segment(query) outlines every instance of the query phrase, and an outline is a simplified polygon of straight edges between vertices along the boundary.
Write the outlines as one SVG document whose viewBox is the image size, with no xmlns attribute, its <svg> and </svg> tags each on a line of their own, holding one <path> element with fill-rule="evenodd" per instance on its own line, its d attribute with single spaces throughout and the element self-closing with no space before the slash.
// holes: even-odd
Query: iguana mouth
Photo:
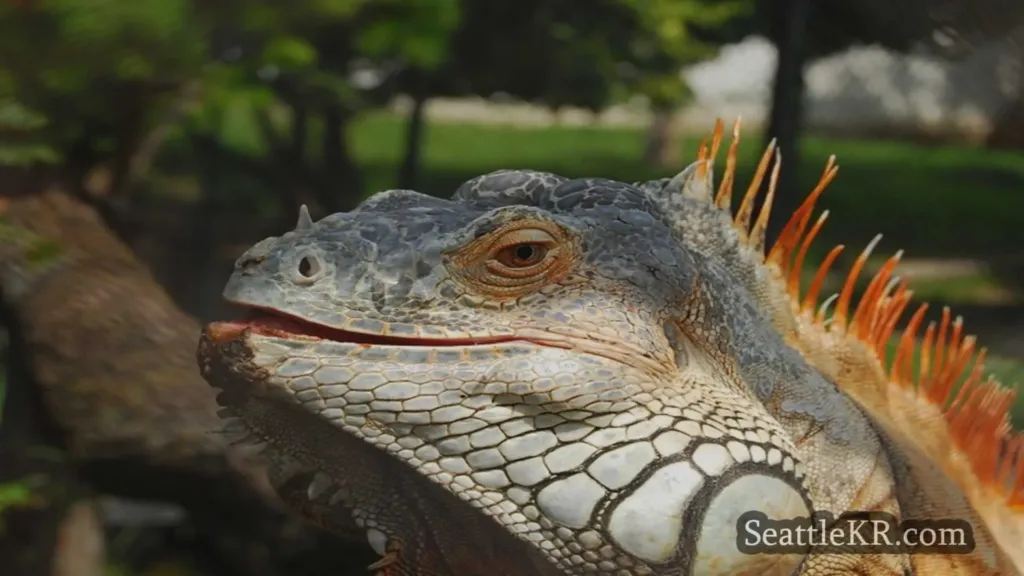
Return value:
<svg viewBox="0 0 1024 576">
<path fill-rule="evenodd" d="M 630 365 L 656 375 L 673 371 L 677 368 L 670 360 L 630 346 L 606 335 L 573 333 L 567 334 L 549 330 L 522 328 L 511 334 L 490 336 L 440 338 L 397 336 L 341 329 L 327 326 L 276 310 L 247 305 L 248 315 L 238 320 L 214 322 L 207 325 L 205 331 L 212 344 L 224 344 L 253 334 L 286 340 L 311 342 L 326 341 L 368 347 L 378 346 L 435 348 L 482 347 L 516 343 L 548 348 L 571 349 Z"/>
<path fill-rule="evenodd" d="M 510 335 L 472 338 L 426 338 L 393 336 L 347 330 L 326 326 L 273 310 L 249 307 L 249 312 L 243 319 L 210 323 L 207 330 L 212 341 L 219 342 L 237 338 L 246 332 L 285 339 L 327 340 L 341 343 L 371 345 L 382 345 L 416 347 L 449 347 L 498 344 L 502 343 L 521 342 L 526 339 Z"/>
</svg>

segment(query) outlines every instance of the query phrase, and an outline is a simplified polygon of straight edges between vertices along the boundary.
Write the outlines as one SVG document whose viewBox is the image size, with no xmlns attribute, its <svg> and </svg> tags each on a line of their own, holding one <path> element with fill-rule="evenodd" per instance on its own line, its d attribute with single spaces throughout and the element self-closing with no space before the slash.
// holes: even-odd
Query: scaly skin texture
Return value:
<svg viewBox="0 0 1024 576">
<path fill-rule="evenodd" d="M 595 178 L 574 180 L 532 171 L 500 171 L 472 179 L 446 201 L 405 190 L 378 193 L 349 213 L 335 214 L 313 223 L 305 214 L 294 231 L 262 241 L 241 257 L 224 293 L 227 300 L 256 311 L 248 320 L 210 324 L 200 344 L 199 359 L 205 378 L 223 391 L 218 397 L 277 464 L 271 480 L 280 487 L 302 473 L 314 477 L 300 508 L 327 528 L 364 530 L 385 574 L 417 575 L 522 574 L 978 574 L 1017 573 L 957 477 L 892 423 L 892 414 L 863 397 L 865 388 L 889 383 L 876 366 L 832 345 L 818 322 L 801 322 L 774 261 L 762 254 L 767 208 L 751 228 L 749 193 L 733 219 L 728 208 L 736 149 L 732 148 L 721 194 L 711 189 L 711 161 L 720 144 L 720 126 L 711 151 L 674 179 L 632 184 Z M 971 513 L 979 551 L 961 556 L 815 554 L 745 555 L 736 550 L 736 519 L 753 509 L 777 519 L 805 516 L 811 511 L 876 511 L 907 519 L 945 518 Z M 788 226 L 781 249 L 803 237 Z M 890 288 L 864 296 L 882 298 L 902 297 Z M 845 308 L 834 321 L 845 327 Z"/>
</svg>

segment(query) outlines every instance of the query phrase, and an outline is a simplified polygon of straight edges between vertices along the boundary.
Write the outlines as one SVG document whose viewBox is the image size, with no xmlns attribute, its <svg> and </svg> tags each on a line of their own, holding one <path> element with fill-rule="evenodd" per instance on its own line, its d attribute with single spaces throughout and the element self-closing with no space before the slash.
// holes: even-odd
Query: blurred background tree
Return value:
<svg viewBox="0 0 1024 576">
<path fill-rule="evenodd" d="M 346 135 L 350 123 L 362 113 L 387 105 L 398 94 L 409 94 L 415 102 L 406 131 L 404 159 L 397 185 L 412 188 L 418 183 L 424 105 L 430 97 L 503 94 L 556 109 L 569 106 L 598 110 L 635 94 L 650 98 L 655 111 L 645 156 L 660 164 L 679 162 L 679 139 L 669 133 L 671 114 L 688 96 L 678 66 L 713 55 L 714 45 L 700 39 L 700 29 L 713 29 L 750 12 L 750 1 L 602 0 L 581 11 L 576 4 L 555 1 L 495 2 L 446 0 L 424 3 L 411 0 L 307 0 L 285 4 L 270 1 L 206 3 L 189 0 L 148 0 L 127 4 L 104 0 L 5 3 L 0 9 L 0 88 L 9 119 L 0 134 L 9 166 L 48 164 L 47 173 L 60 176 L 96 205 L 120 234 L 132 242 L 138 230 L 150 227 L 134 208 L 159 153 L 170 165 L 189 155 L 202 179 L 201 193 L 189 210 L 194 229 L 179 265 L 203 271 L 208 263 L 197 261 L 214 242 L 219 211 L 241 202 L 253 207 L 270 231 L 295 220 L 299 204 L 309 204 L 315 214 L 352 208 L 367 191 Z"/>
</svg>

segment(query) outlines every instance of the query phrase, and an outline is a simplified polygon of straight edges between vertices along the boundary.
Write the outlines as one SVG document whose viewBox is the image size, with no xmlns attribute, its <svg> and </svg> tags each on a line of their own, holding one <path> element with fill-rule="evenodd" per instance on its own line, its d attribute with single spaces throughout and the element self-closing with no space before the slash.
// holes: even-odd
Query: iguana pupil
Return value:
<svg viewBox="0 0 1024 576">
<path fill-rule="evenodd" d="M 517 246 L 515 252 L 516 256 L 519 260 L 524 262 L 528 262 L 534 259 L 534 253 L 539 250 L 533 246 L 529 244 Z"/>
<path fill-rule="evenodd" d="M 546 254 L 547 247 L 537 244 L 521 244 L 507 248 L 499 253 L 498 258 L 504 265 L 512 267 L 521 268 L 532 266 L 542 260 Z"/>
</svg>

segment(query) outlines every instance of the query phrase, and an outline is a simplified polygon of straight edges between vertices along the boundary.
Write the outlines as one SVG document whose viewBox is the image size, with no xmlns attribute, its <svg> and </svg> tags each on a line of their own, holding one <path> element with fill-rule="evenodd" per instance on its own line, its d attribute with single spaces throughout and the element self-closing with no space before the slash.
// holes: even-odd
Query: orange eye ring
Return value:
<svg viewBox="0 0 1024 576">
<path fill-rule="evenodd" d="M 576 239 L 555 223 L 543 220 L 523 219 L 505 225 L 450 253 L 448 266 L 453 275 L 477 292 L 498 299 L 514 299 L 534 292 L 546 285 L 559 282 L 573 268 L 579 254 Z"/>
</svg>

